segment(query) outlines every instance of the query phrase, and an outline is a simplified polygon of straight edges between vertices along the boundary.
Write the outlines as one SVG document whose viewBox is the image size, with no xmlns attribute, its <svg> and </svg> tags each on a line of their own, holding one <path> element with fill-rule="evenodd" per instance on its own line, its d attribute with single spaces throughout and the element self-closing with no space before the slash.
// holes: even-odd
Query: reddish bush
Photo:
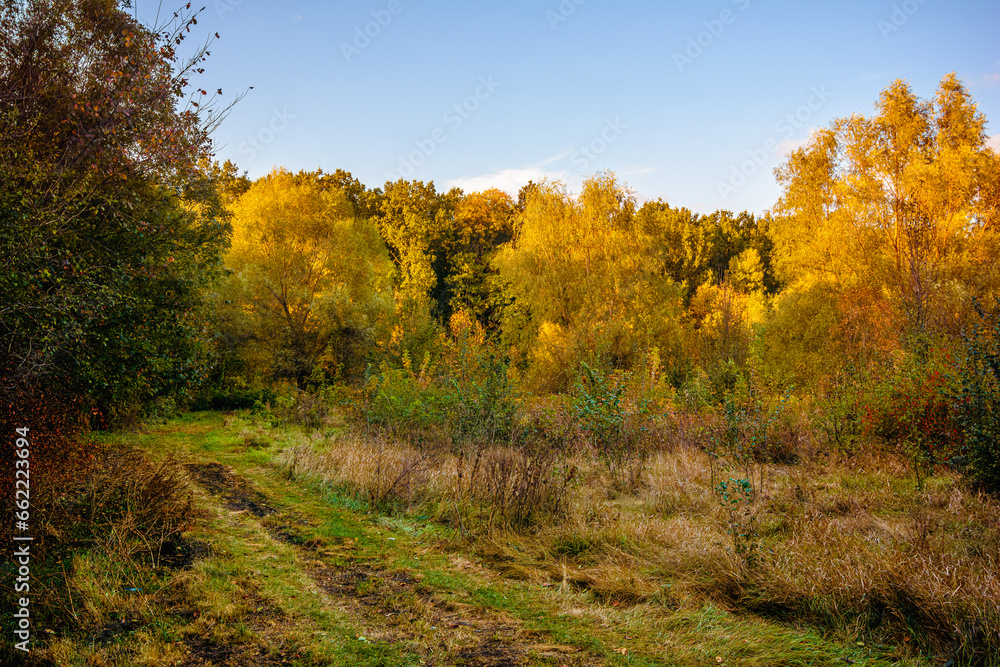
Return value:
<svg viewBox="0 0 1000 667">
<path fill-rule="evenodd" d="M 925 468 L 949 463 L 962 452 L 963 440 L 956 399 L 956 381 L 947 365 L 952 360 L 945 351 L 940 357 L 928 363 L 904 370 L 878 387 L 868 399 L 862 415 L 862 425 L 866 434 L 880 438 L 888 444 L 903 447 L 907 453 L 919 459 L 919 463 Z"/>
</svg>

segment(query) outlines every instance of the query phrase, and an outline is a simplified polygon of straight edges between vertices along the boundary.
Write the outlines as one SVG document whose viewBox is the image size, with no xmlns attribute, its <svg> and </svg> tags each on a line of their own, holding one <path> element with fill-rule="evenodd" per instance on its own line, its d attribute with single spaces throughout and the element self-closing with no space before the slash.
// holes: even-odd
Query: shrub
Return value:
<svg viewBox="0 0 1000 667">
<path fill-rule="evenodd" d="M 516 388 L 510 377 L 508 360 L 485 341 L 484 331 L 461 314 L 452 317 L 453 338 L 445 347 L 443 358 L 435 364 L 426 354 L 418 370 L 414 370 L 409 357 L 404 352 L 402 368 L 392 368 L 384 363 L 380 373 L 368 380 L 363 417 L 368 424 L 387 428 L 398 436 L 416 437 L 421 440 L 449 439 L 453 442 L 511 442 L 515 437 L 518 402 Z"/>
<path fill-rule="evenodd" d="M 628 376 L 613 377 L 584 363 L 582 367 L 582 380 L 575 386 L 575 415 L 583 431 L 612 476 L 612 486 L 617 490 L 634 490 L 638 486 L 641 474 L 649 454 L 648 440 L 650 416 L 646 400 L 630 401 L 626 394 Z"/>
<path fill-rule="evenodd" d="M 909 459 L 920 484 L 924 478 L 935 466 L 952 463 L 961 450 L 962 434 L 954 399 L 956 389 L 950 366 L 950 355 L 947 351 L 931 349 L 927 355 L 914 355 L 903 364 L 880 385 L 873 390 L 862 421 L 867 432 L 896 447 L 900 454 Z"/>
<path fill-rule="evenodd" d="M 413 371 L 409 356 L 404 353 L 403 368 L 391 368 L 384 362 L 380 373 L 369 378 L 366 384 L 365 400 L 362 410 L 364 420 L 371 426 L 382 427 L 399 436 L 407 436 L 422 431 L 428 431 L 443 421 L 450 410 L 448 393 L 433 381 L 430 357 L 426 355 L 418 371 Z"/>
<path fill-rule="evenodd" d="M 203 392 L 191 405 L 191 409 L 196 411 L 207 410 L 229 411 L 251 409 L 258 404 L 268 404 L 274 402 L 276 398 L 275 392 L 269 388 L 258 389 L 242 388 L 234 388 L 226 390 L 215 389 Z"/>
<path fill-rule="evenodd" d="M 322 387 L 310 392 L 293 388 L 289 393 L 278 397 L 274 402 L 272 412 L 279 422 L 301 426 L 308 429 L 316 429 L 327 423 L 333 417 L 336 391 L 333 387 Z"/>
<path fill-rule="evenodd" d="M 991 325 L 986 314 L 977 304 L 977 311 L 980 317 L 993 331 L 987 332 L 983 326 L 976 325 L 964 337 L 968 354 L 961 370 L 961 384 L 958 403 L 959 411 L 958 421 L 964 438 L 962 454 L 965 475 L 972 485 L 982 490 L 995 494 L 1000 494 L 1000 318 L 994 313 Z"/>
<path fill-rule="evenodd" d="M 576 469 L 561 465 L 557 453 L 551 448 L 537 442 L 516 447 L 479 447 L 473 455 L 460 454 L 456 462 L 458 524 L 463 533 L 477 523 L 488 530 L 508 528 L 518 530 L 535 525 L 541 518 L 559 516 L 565 509 L 569 485 L 574 481 Z"/>
<path fill-rule="evenodd" d="M 822 393 L 817 395 L 817 408 L 813 417 L 813 425 L 823 436 L 826 445 L 837 452 L 849 456 L 856 454 L 861 447 L 864 430 L 862 419 L 866 408 L 863 396 L 863 380 L 859 382 L 851 373 L 837 375 L 834 380 L 834 385 Z"/>
<path fill-rule="evenodd" d="M 486 339 L 485 332 L 479 324 L 461 311 L 452 316 L 450 326 L 454 337 L 446 347 L 445 355 L 440 368 L 440 382 L 448 388 L 448 403 L 453 409 L 451 426 L 461 439 L 484 441 L 509 441 L 514 434 L 518 404 L 516 387 L 510 379 L 508 356 L 499 353 Z"/>
</svg>

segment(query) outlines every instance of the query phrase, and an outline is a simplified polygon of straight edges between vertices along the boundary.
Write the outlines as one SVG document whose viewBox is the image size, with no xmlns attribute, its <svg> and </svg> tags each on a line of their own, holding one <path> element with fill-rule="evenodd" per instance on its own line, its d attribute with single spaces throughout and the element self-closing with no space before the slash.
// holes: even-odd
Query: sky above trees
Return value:
<svg viewBox="0 0 1000 667">
<path fill-rule="evenodd" d="M 312 0 L 210 0 L 199 18 L 199 32 L 218 35 L 201 86 L 223 89 L 227 100 L 253 86 L 215 135 L 218 158 L 230 159 L 256 179 L 278 164 L 291 169 L 346 169 L 372 188 L 398 178 L 434 181 L 440 190 L 457 185 L 470 192 L 496 186 L 513 194 L 529 180 L 560 179 L 577 192 L 585 176 L 611 168 L 635 189 L 641 201 L 658 198 L 705 213 L 720 208 L 761 212 L 775 204 L 779 190 L 772 173 L 790 149 L 804 144 L 812 131 L 853 113 L 870 114 L 880 91 L 897 78 L 907 79 L 918 96 L 929 96 L 945 74 L 955 71 L 989 121 L 1000 116 L 1000 45 L 995 38 L 1000 6 L 992 0 L 849 0 L 837 3 L 766 2 L 758 0 L 668 3 L 630 0 L 515 0 L 487 3 L 380 0 L 347 3 Z M 139 15 L 153 21 L 159 2 L 138 0 Z M 987 126 L 994 147 L 1000 147 L 1000 127 Z"/>
</svg>

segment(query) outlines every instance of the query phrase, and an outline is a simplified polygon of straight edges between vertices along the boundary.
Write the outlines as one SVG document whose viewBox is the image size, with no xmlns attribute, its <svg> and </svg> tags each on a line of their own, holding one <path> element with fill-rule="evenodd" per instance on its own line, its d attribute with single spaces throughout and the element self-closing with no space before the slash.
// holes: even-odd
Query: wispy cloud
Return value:
<svg viewBox="0 0 1000 667">
<path fill-rule="evenodd" d="M 817 128 L 810 128 L 806 137 L 795 139 L 787 139 L 778 143 L 775 149 L 775 153 L 778 157 L 783 159 L 796 150 L 803 147 L 808 144 L 812 134 Z"/>
<path fill-rule="evenodd" d="M 563 160 L 574 152 L 571 148 L 539 162 L 525 167 L 498 170 L 488 174 L 465 176 L 445 181 L 445 188 L 457 187 L 467 192 L 480 191 L 491 188 L 498 188 L 516 197 L 519 190 L 530 181 L 539 182 L 543 180 L 566 182 L 570 176 L 569 171 L 545 169 L 546 166 Z"/>
<path fill-rule="evenodd" d="M 446 189 L 457 187 L 467 192 L 474 192 L 494 188 L 500 189 L 515 197 L 520 189 L 530 181 L 539 182 L 545 179 L 552 181 L 565 181 L 568 175 L 566 171 L 546 171 L 537 166 L 507 169 L 487 174 L 472 176 L 465 176 L 444 182 Z"/>
<path fill-rule="evenodd" d="M 1000 153 L 1000 134 L 994 135 L 988 139 L 987 143 L 992 149 L 998 153 Z"/>
<path fill-rule="evenodd" d="M 995 71 L 990 73 L 984 74 L 981 79 L 981 85 L 987 88 L 992 88 L 999 84 L 1000 84 L 1000 72 Z"/>
</svg>

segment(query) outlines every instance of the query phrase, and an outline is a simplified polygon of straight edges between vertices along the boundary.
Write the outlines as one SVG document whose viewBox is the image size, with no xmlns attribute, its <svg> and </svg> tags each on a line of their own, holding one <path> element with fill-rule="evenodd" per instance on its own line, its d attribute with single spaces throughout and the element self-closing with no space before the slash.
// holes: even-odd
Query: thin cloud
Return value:
<svg viewBox="0 0 1000 667">
<path fill-rule="evenodd" d="M 502 170 L 487 174 L 472 176 L 466 176 L 450 180 L 445 183 L 446 188 L 458 187 L 467 192 L 476 192 L 492 188 L 498 188 L 515 197 L 520 189 L 530 181 L 539 182 L 545 179 L 552 181 L 565 181 L 568 175 L 566 171 L 547 171 L 536 165 L 523 168 L 515 168 Z"/>
<path fill-rule="evenodd" d="M 1000 134 L 994 135 L 987 140 L 987 145 L 991 147 L 995 152 L 1000 153 Z"/>
<path fill-rule="evenodd" d="M 778 143 L 775 150 L 775 154 L 780 158 L 786 157 L 794 151 L 807 145 L 809 141 L 809 137 L 798 139 L 788 139 Z"/>
<path fill-rule="evenodd" d="M 568 157 L 573 153 L 575 149 L 571 147 L 566 150 L 552 157 L 542 161 L 532 166 L 544 166 L 559 161 Z"/>
<path fill-rule="evenodd" d="M 513 168 L 495 171 L 493 173 L 462 177 L 446 181 L 445 188 L 457 187 L 467 192 L 476 192 L 491 188 L 498 188 L 513 196 L 517 196 L 518 191 L 530 181 L 539 182 L 543 180 L 567 182 L 570 173 L 564 170 L 548 170 L 543 167 L 565 159 L 572 154 L 574 149 L 570 148 L 540 162 L 521 168 Z"/>
</svg>

